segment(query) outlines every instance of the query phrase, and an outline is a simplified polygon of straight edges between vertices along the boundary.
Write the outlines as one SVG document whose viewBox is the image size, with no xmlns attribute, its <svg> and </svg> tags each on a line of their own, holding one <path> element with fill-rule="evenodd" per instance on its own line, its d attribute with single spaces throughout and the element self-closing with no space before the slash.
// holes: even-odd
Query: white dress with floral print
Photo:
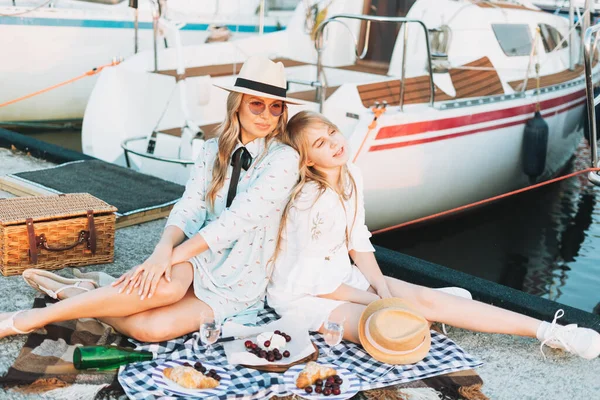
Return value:
<svg viewBox="0 0 600 400">
<path fill-rule="evenodd" d="M 362 290 L 369 289 L 369 282 L 349 258 L 349 249 L 361 252 L 375 252 L 369 240 L 371 235 L 365 224 L 362 176 L 358 167 L 348 163 L 349 170 L 356 182 L 357 192 L 349 199 L 343 202 L 333 190 L 327 189 L 322 194 L 316 183 L 312 182 L 305 185 L 289 212 L 281 248 L 268 289 L 268 303 L 281 315 L 294 315 L 298 318 L 303 318 L 309 329 L 317 331 L 333 310 L 346 302 L 321 298 L 317 295 L 332 293 L 343 283 Z M 347 226 L 349 234 L 348 241 L 346 232 Z"/>
<path fill-rule="evenodd" d="M 233 167 L 229 166 L 225 183 L 217 195 L 213 210 L 208 206 L 205 197 L 212 180 L 214 161 L 218 153 L 218 139 L 212 139 L 205 142 L 187 183 L 184 195 L 171 212 L 166 225 L 178 226 L 188 238 L 200 233 L 210 248 L 189 260 L 194 268 L 194 291 L 196 296 L 212 308 L 218 321 L 230 317 L 263 300 L 268 281 L 267 264 L 273 253 L 278 232 L 282 211 L 298 178 L 298 153 L 290 147 L 276 141 L 270 143 L 269 148 L 265 150 L 265 139 L 256 139 L 245 146 L 254 159 L 247 171 L 241 170 L 236 196 L 230 207 L 226 209 L 226 200 Z"/>
</svg>

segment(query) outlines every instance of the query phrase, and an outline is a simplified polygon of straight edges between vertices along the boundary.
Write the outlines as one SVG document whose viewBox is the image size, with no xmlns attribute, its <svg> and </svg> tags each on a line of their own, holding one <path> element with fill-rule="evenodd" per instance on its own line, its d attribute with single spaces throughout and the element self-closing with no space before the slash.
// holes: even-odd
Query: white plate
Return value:
<svg viewBox="0 0 600 400">
<path fill-rule="evenodd" d="M 177 360 L 170 360 L 156 366 L 152 371 L 152 377 L 158 387 L 174 394 L 189 396 L 191 395 L 199 398 L 225 395 L 227 391 L 227 387 L 231 384 L 231 379 L 224 369 L 220 367 L 205 363 L 202 363 L 207 370 L 214 369 L 221 378 L 218 387 L 211 389 L 190 389 L 183 387 L 172 381 L 164 376 L 163 370 L 169 367 L 173 368 L 185 364 L 186 362 L 192 366 L 198 361 L 195 360 L 179 359 Z"/>
<path fill-rule="evenodd" d="M 315 352 L 310 336 L 306 328 L 291 317 L 288 316 L 259 327 L 248 327 L 234 323 L 230 321 L 225 324 L 223 328 L 223 336 L 249 336 L 246 338 L 223 343 L 229 365 L 262 366 L 272 365 L 279 366 L 286 366 L 294 362 L 301 360 Z M 276 329 L 287 333 L 292 337 L 291 341 L 286 343 L 286 347 L 280 351 L 289 350 L 291 357 L 269 363 L 266 359 L 262 359 L 247 351 L 244 344 L 246 340 L 250 340 L 256 343 L 258 334 L 268 331 L 273 333 Z M 263 347 L 262 343 L 257 344 Z"/>
<path fill-rule="evenodd" d="M 355 375 L 346 369 L 334 365 L 326 364 L 319 364 L 321 365 L 331 367 L 336 369 L 337 373 L 343 381 L 342 385 L 340 385 L 341 394 L 337 396 L 333 395 L 325 396 L 325 395 L 313 392 L 309 394 L 303 389 L 296 388 L 296 380 L 299 374 L 304 368 L 305 364 L 301 364 L 292 367 L 285 372 L 284 377 L 284 381 L 288 390 L 294 394 L 306 399 L 320 399 L 339 400 L 351 398 L 360 391 L 360 381 Z"/>
</svg>

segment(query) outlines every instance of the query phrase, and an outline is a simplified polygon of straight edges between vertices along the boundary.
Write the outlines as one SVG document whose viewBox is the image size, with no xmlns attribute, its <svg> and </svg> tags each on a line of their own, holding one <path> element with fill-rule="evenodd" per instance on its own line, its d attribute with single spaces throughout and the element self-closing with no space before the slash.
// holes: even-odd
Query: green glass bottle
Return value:
<svg viewBox="0 0 600 400">
<path fill-rule="evenodd" d="M 112 370 L 129 363 L 152 360 L 154 355 L 150 352 L 144 351 L 138 351 L 128 348 L 113 346 L 83 346 L 75 348 L 73 355 L 73 363 L 76 369 L 83 370 Z"/>
</svg>

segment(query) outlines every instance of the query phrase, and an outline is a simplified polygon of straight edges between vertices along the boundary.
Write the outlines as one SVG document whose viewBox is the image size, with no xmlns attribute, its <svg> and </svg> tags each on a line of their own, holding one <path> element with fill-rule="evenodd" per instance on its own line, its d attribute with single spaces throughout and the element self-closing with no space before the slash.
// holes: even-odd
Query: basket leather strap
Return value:
<svg viewBox="0 0 600 400">
<path fill-rule="evenodd" d="M 26 221 L 27 230 L 29 245 L 29 254 L 30 260 L 32 264 L 37 264 L 37 260 L 38 256 L 37 251 L 37 242 L 34 229 L 33 222 L 33 218 L 27 218 Z"/>
<path fill-rule="evenodd" d="M 88 249 L 90 249 L 92 254 L 94 255 L 96 254 L 97 238 L 94 220 L 94 217 L 93 210 L 88 210 L 87 212 L 88 226 L 89 235 L 88 244 Z"/>
<path fill-rule="evenodd" d="M 29 246 L 29 252 L 30 262 L 33 264 L 37 264 L 38 258 L 38 248 L 42 248 L 49 251 L 63 251 L 71 249 L 84 242 L 88 245 L 86 247 L 91 251 L 92 255 L 96 255 L 97 245 L 97 235 L 94 218 L 93 210 L 87 210 L 88 230 L 80 232 L 78 241 L 70 245 L 57 248 L 48 246 L 46 237 L 44 233 L 36 236 L 32 217 L 27 219 L 26 218 L 27 231 Z"/>
</svg>

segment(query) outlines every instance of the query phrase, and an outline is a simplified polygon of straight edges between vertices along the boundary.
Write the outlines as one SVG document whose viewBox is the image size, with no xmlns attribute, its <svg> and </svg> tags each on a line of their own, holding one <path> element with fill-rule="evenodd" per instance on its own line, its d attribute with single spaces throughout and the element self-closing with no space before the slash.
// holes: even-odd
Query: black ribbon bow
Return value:
<svg viewBox="0 0 600 400">
<path fill-rule="evenodd" d="M 236 195 L 241 169 L 248 170 L 252 162 L 252 156 L 246 148 L 242 146 L 236 150 L 233 154 L 231 162 L 233 169 L 229 187 L 226 205 L 227 209 L 231 204 Z"/>
</svg>

